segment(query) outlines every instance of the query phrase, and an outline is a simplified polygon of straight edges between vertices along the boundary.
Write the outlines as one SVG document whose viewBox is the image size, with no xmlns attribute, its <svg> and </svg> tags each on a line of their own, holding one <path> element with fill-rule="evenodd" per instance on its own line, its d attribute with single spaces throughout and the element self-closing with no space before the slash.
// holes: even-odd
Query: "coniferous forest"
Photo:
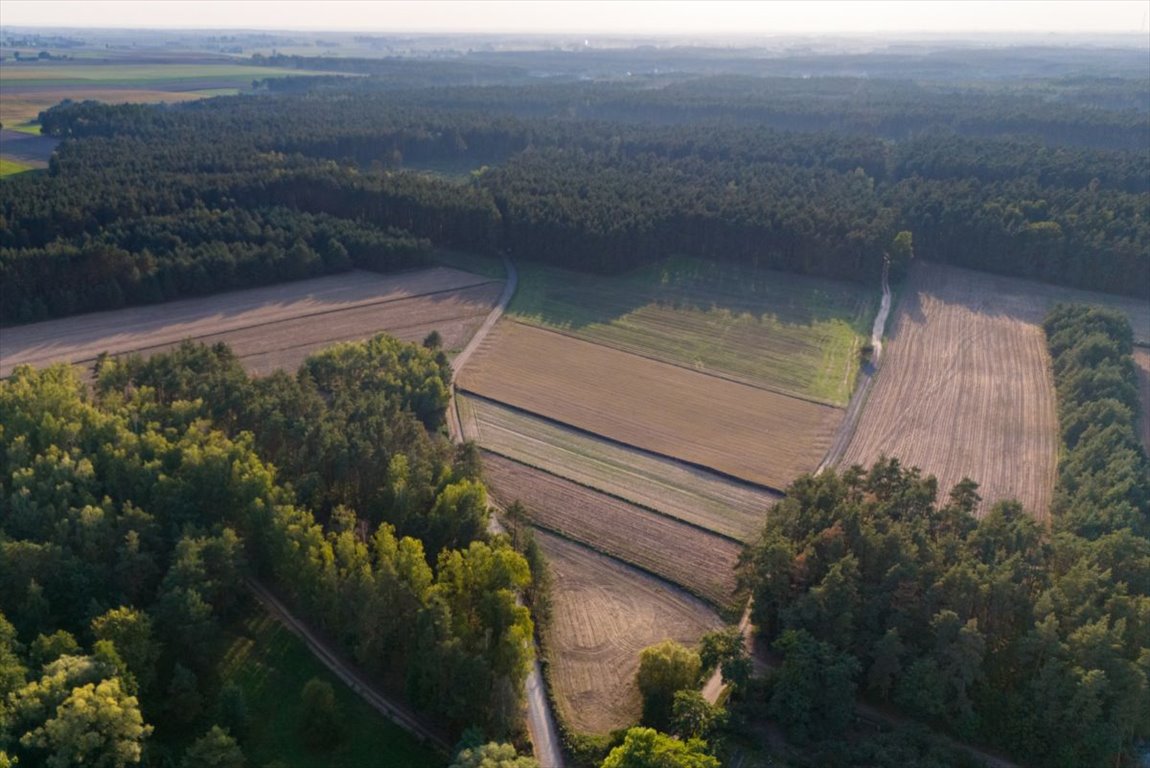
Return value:
<svg viewBox="0 0 1150 768">
<path fill-rule="evenodd" d="M 1099 70 L 1080 70 L 1077 55 L 1040 48 L 1015 57 L 990 49 L 977 67 L 949 49 L 932 58 L 796 55 L 771 60 L 643 47 L 602 51 L 592 64 L 565 50 L 481 52 L 450 58 L 255 55 L 242 63 L 292 71 L 235 94 L 164 106 L 67 100 L 40 113 L 39 128 L 60 141 L 47 170 L 5 178 L 0 199 L 0 323 L 3 327 L 364 269 L 391 273 L 431 266 L 446 248 L 614 277 L 676 255 L 876 286 L 893 260 L 895 288 L 913 258 L 1150 302 L 1150 76 L 1117 52 L 1096 51 Z M 242 694 L 218 672 L 237 628 L 253 607 L 250 585 L 266 585 L 350 660 L 460 747 L 456 765 L 524 766 L 506 741 L 525 747 L 524 693 L 541 630 L 551 619 L 550 574 L 518 504 L 507 510 L 508 535 L 494 535 L 479 446 L 447 439 L 453 368 L 435 333 L 420 346 L 381 335 L 315 352 L 296 370 L 251 377 L 228 346 L 186 343 L 155 355 L 100 356 L 86 376 L 66 366 L 19 368 L 0 384 L 0 767 L 81 764 L 173 766 L 228 765 L 246 727 Z M 738 579 L 769 669 L 755 671 L 735 630 L 706 633 L 697 652 L 667 643 L 644 650 L 638 678 L 644 726 L 589 745 L 565 733 L 574 765 L 713 768 L 730 745 L 784 735 L 799 766 L 977 765 L 961 745 L 994 750 L 1027 767 L 1127 766 L 1150 731 L 1150 460 L 1138 437 L 1140 402 L 1132 326 L 1124 314 L 1081 305 L 1057 305 L 1043 323 L 1058 406 L 1058 472 L 1050 511 L 1003 501 L 981 509 L 977 476 L 949 488 L 896 457 L 795 479 L 742 554 Z M 302 693 L 320 741 L 339 729 L 319 681 Z M 858 703 L 907 727 L 861 736 Z M 721 706 L 706 703 L 696 689 L 717 668 L 730 689 Z M 100 732 L 97 748 L 68 734 Z"/>
</svg>

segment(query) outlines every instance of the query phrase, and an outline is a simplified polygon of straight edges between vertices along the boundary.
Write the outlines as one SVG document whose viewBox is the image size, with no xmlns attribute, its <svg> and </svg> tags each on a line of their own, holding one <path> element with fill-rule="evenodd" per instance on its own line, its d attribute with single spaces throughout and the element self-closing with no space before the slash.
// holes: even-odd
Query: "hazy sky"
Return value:
<svg viewBox="0 0 1150 768">
<path fill-rule="evenodd" d="M 986 3 L 982 0 L 786 1 L 658 1 L 438 0 L 380 2 L 337 0 L 233 0 L 3 0 L 2 24 L 16 26 L 232 28 L 454 32 L 648 33 L 653 34 L 757 34 L 912 32 L 1055 32 L 1060 33 L 1147 32 L 1150 0 L 1000 0 Z"/>
</svg>

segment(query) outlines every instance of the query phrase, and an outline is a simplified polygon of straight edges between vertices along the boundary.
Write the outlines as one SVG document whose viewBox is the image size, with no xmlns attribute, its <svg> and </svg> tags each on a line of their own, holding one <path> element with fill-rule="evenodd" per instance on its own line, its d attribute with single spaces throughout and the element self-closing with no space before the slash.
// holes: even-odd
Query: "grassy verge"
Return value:
<svg viewBox="0 0 1150 768">
<path fill-rule="evenodd" d="M 438 265 L 452 268 L 495 279 L 506 279 L 506 271 L 501 259 L 469 252 L 440 249 L 433 253 L 433 262 Z"/>
<path fill-rule="evenodd" d="M 848 402 L 857 371 L 857 348 L 868 336 L 879 298 L 874 290 L 865 286 L 685 258 L 674 258 L 621 276 L 607 277 L 582 274 L 531 263 L 520 264 L 520 285 L 508 311 L 523 322 L 561 331 L 622 350 L 780 392 L 838 405 Z"/>
<path fill-rule="evenodd" d="M 21 173 L 32 170 L 32 166 L 26 165 L 6 159 L 0 157 L 0 177 L 5 177 Z"/>
<path fill-rule="evenodd" d="M 446 758 L 420 745 L 414 738 L 379 714 L 343 684 L 314 658 L 303 643 L 257 605 L 238 627 L 238 635 L 226 654 L 220 670 L 223 682 L 234 682 L 243 689 L 248 706 L 251 723 L 247 737 L 242 744 L 250 766 L 264 766 L 274 762 L 285 768 L 311 768 L 315 766 L 334 768 L 423 768 L 446 765 Z M 301 689 L 313 676 L 330 683 L 334 687 L 344 731 L 340 742 L 329 751 L 315 752 L 305 744 L 300 733 Z"/>
</svg>

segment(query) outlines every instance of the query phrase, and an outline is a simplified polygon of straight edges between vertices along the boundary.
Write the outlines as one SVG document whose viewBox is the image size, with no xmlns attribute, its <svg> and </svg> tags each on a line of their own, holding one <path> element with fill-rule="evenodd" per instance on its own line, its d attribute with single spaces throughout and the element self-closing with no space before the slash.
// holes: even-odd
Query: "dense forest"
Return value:
<svg viewBox="0 0 1150 768">
<path fill-rule="evenodd" d="M 503 539 L 488 538 L 486 496 L 475 455 L 436 435 L 443 418 L 451 372 L 440 352 L 381 338 L 339 345 L 308 359 L 297 373 L 250 380 L 227 348 L 186 345 L 166 355 L 101 362 L 91 391 L 66 367 L 20 369 L 0 386 L 0 750 L 28 765 L 120 764 L 108 755 L 148 756 L 148 765 L 176 765 L 171 746 L 191 730 L 211 737 L 210 725 L 236 730 L 227 715 L 237 692 L 219 684 L 217 673 L 225 635 L 248 600 L 245 579 L 254 576 L 275 587 L 310 622 L 345 646 L 349 655 L 416 706 L 459 731 L 470 725 L 501 739 L 519 732 L 523 684 L 532 658 L 532 618 L 515 597 L 532 582 L 530 564 Z"/>
<path fill-rule="evenodd" d="M 852 713 L 841 704 L 857 694 L 941 725 L 963 738 L 993 745 L 1029 765 L 1060 767 L 1113 764 L 1147 734 L 1150 715 L 1150 464 L 1134 433 L 1137 406 L 1129 323 L 1119 314 L 1082 307 L 1058 307 L 1045 321 L 1058 389 L 1064 449 L 1050 531 L 1014 502 L 999 502 L 980 520 L 971 514 L 979 500 L 976 483 L 965 479 L 940 500 L 936 481 L 893 460 L 798 480 L 770 514 L 762 538 L 748 553 L 747 577 L 754 593 L 754 623 L 784 660 L 773 685 L 760 695 L 768 711 L 797 740 L 820 740 L 845 731 Z"/>
<path fill-rule="evenodd" d="M 1140 150 L 1150 138 L 1150 120 L 1144 110 L 1066 104 L 992 89 L 954 92 L 896 80 L 869 82 L 840 78 L 680 78 L 643 88 L 623 82 L 388 88 L 398 74 L 327 78 L 270 93 L 219 98 L 173 107 L 66 103 L 41 114 L 44 133 L 64 138 L 47 175 L 8 181 L 0 210 L 1 321 L 16 322 L 296 278 L 348 268 L 394 269 L 424 263 L 429 246 L 450 246 L 544 260 L 584 270 L 619 272 L 677 252 L 844 279 L 873 280 L 896 233 L 909 230 L 921 258 L 1096 290 L 1150 296 L 1150 156 Z M 423 168 L 457 169 L 446 176 Z"/>
</svg>

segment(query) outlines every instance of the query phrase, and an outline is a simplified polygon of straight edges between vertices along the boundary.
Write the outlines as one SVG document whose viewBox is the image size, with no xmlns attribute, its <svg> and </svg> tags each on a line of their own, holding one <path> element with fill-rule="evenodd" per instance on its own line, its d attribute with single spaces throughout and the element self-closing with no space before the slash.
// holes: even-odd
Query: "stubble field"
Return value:
<svg viewBox="0 0 1150 768">
<path fill-rule="evenodd" d="M 457 400 L 465 437 L 478 443 L 486 450 L 608 494 L 740 541 L 749 541 L 761 531 L 766 510 L 781 498 L 780 494 L 722 477 L 703 469 L 610 442 L 481 398 L 459 394 Z"/>
<path fill-rule="evenodd" d="M 522 503 L 532 523 L 665 579 L 720 607 L 730 607 L 735 601 L 735 568 L 742 546 L 735 542 L 665 516 L 635 506 L 555 476 L 487 452 L 484 456 L 484 475 L 494 498 L 505 505 L 517 500 Z"/>
<path fill-rule="evenodd" d="M 813 470 L 820 461 L 844 412 L 840 409 L 733 382 L 518 323 L 502 321 L 486 339 L 458 381 L 460 389 L 623 443 L 775 489 L 783 488 L 800 473 Z"/>
<path fill-rule="evenodd" d="M 857 353 L 877 304 L 878 288 L 699 260 L 676 258 L 620 276 L 603 277 L 534 264 L 521 265 L 520 286 L 508 312 L 518 320 L 672 364 L 793 395 L 843 406 L 849 398 L 857 370 Z"/>
<path fill-rule="evenodd" d="M 407 341 L 419 341 L 434 329 L 440 332 L 445 350 L 460 349 L 496 302 L 503 283 L 452 269 L 435 268 L 396 275 L 356 272 L 169 303 L 58 319 L 27 325 L 0 328 L 0 376 L 8 376 L 17 364 L 45 365 L 55 362 L 88 363 L 101 353 L 158 352 L 190 339 L 207 343 L 225 342 L 231 346 L 249 373 L 264 374 L 279 368 L 294 370 L 307 355 L 334 342 L 363 339 L 385 331 Z"/>
<path fill-rule="evenodd" d="M 1041 321 L 1051 300 L 1044 292 L 1023 293 L 1016 282 L 962 269 L 919 263 L 913 268 L 899 305 L 881 369 L 841 466 L 872 463 L 882 454 L 899 457 L 904 466 L 915 466 L 938 477 L 941 496 L 966 475 L 979 483 L 983 513 L 997 500 L 1015 498 L 1040 519 L 1047 517 L 1055 478 L 1058 440 L 1055 394 Z"/>
<path fill-rule="evenodd" d="M 563 538 L 537 531 L 536 535 L 554 576 L 552 594 L 554 620 L 547 638 L 551 687 L 562 719 L 579 733 L 602 734 L 635 724 L 642 709 L 635 681 L 640 650 L 666 639 L 693 646 L 704 633 L 720 627 L 723 623 L 703 602 L 644 573 Z"/>
</svg>

